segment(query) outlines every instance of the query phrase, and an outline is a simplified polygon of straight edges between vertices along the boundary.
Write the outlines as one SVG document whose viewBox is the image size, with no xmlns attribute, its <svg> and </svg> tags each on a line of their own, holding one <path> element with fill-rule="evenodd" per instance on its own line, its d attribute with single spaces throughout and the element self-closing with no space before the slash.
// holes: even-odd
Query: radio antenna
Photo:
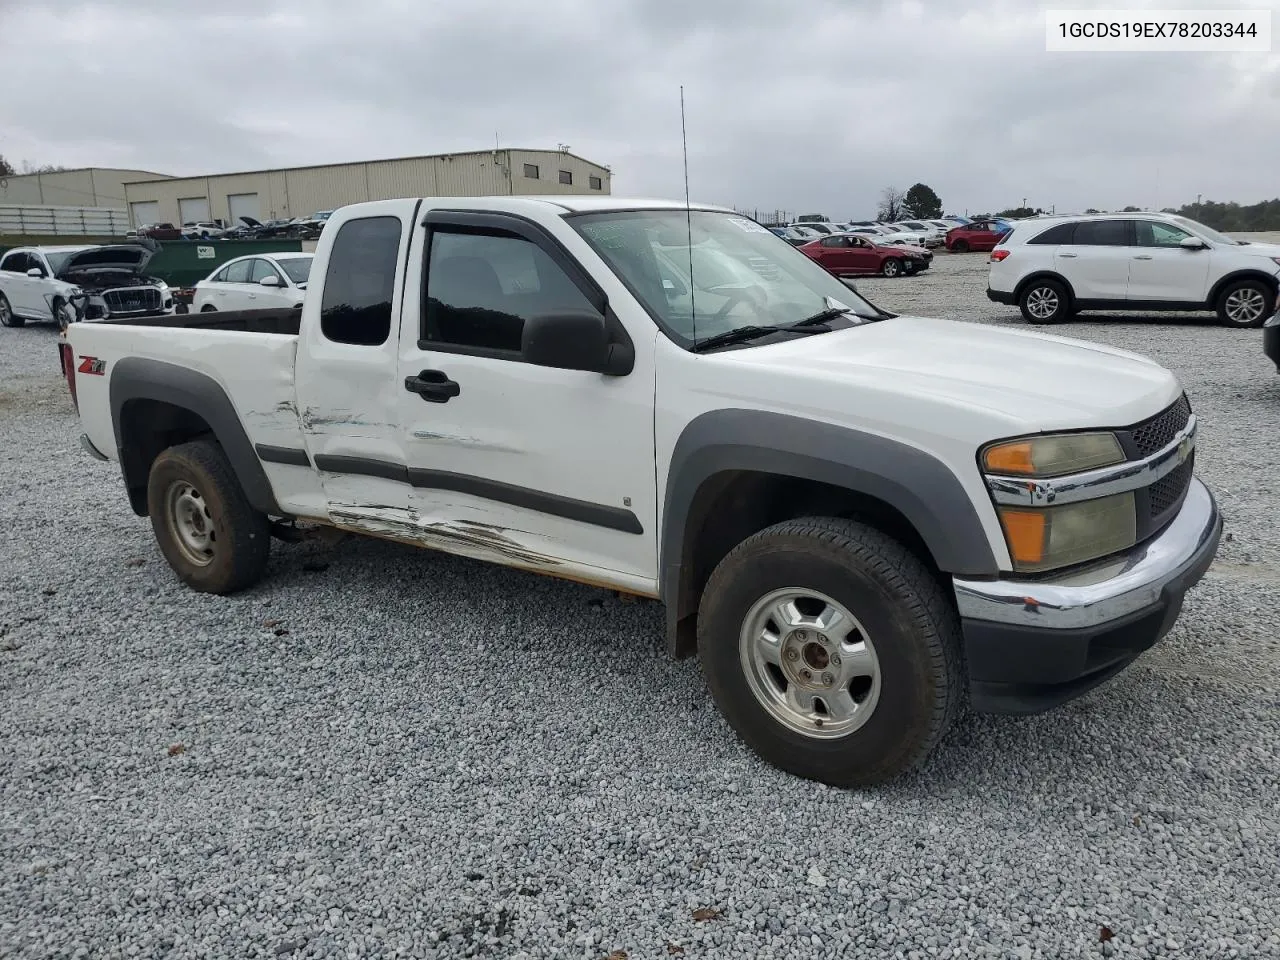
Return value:
<svg viewBox="0 0 1280 960">
<path fill-rule="evenodd" d="M 686 205 L 686 220 L 687 232 L 690 299 L 692 337 L 695 347 L 697 342 L 696 329 L 696 312 L 695 289 L 693 273 L 691 215 L 688 169 L 686 124 L 683 85 L 680 85 L 680 101 L 684 182 Z"/>
</svg>

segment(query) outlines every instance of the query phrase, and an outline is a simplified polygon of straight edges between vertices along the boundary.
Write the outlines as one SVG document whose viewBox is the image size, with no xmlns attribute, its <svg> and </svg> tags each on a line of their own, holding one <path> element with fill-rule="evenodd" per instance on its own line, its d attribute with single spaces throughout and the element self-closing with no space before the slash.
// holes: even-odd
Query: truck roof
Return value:
<svg viewBox="0 0 1280 960">
<path fill-rule="evenodd" d="M 436 197 L 421 198 L 431 207 L 450 208 L 467 208 L 485 210 L 502 210 L 531 213 L 600 212 L 614 211 L 684 209 L 686 204 L 682 201 L 656 198 L 637 198 L 610 196 L 576 195 L 539 195 L 534 196 Z M 691 202 L 690 206 L 697 210 L 735 213 L 731 208 L 710 204 Z M 356 203 L 348 206 L 360 207 L 365 203 Z M 375 204 L 383 201 L 368 201 Z"/>
</svg>

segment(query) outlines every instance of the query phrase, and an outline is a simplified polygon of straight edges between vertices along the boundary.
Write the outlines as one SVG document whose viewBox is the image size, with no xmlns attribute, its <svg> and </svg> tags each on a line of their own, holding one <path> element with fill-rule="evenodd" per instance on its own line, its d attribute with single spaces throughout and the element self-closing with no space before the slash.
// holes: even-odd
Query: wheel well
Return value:
<svg viewBox="0 0 1280 960">
<path fill-rule="evenodd" d="M 1243 280 L 1256 280 L 1261 282 L 1269 288 L 1274 298 L 1280 295 L 1280 281 L 1275 277 L 1260 271 L 1247 270 L 1230 274 L 1218 281 L 1212 289 L 1207 299 L 1208 307 L 1216 309 L 1216 303 L 1223 289 L 1233 283 Z"/>
<path fill-rule="evenodd" d="M 1048 279 L 1059 283 L 1066 289 L 1068 297 L 1073 301 L 1075 298 L 1074 290 L 1068 280 L 1061 275 L 1050 271 L 1038 271 L 1027 276 L 1020 281 L 1014 291 L 1014 301 L 1020 300 L 1023 293 L 1028 286 L 1035 282 Z"/>
<path fill-rule="evenodd" d="M 203 418 L 186 408 L 154 399 L 133 399 L 125 402 L 120 410 L 120 460 L 132 508 L 140 516 L 148 515 L 147 486 L 151 467 L 156 458 L 167 448 L 213 433 L 212 428 Z"/>
<path fill-rule="evenodd" d="M 691 502 L 684 537 L 678 595 L 666 599 L 678 609 L 674 654 L 679 657 L 692 655 L 696 649 L 696 618 L 701 595 L 715 567 L 737 545 L 754 534 L 778 523 L 806 516 L 825 516 L 859 520 L 898 540 L 925 563 L 941 582 L 945 579 L 923 538 L 901 512 L 881 499 L 827 483 L 766 473 L 734 470 L 712 475 L 700 486 Z"/>
</svg>

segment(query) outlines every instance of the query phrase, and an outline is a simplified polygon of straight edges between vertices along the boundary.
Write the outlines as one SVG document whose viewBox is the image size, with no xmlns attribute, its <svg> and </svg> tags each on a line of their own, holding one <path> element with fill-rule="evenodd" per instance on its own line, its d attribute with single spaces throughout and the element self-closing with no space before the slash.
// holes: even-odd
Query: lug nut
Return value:
<svg viewBox="0 0 1280 960">
<path fill-rule="evenodd" d="M 806 669 L 801 672 L 802 677 L 807 681 L 812 679 L 812 673 Z"/>
<path fill-rule="evenodd" d="M 798 654 L 796 650 L 788 648 L 785 654 L 786 658 L 793 661 L 798 658 Z"/>
<path fill-rule="evenodd" d="M 822 678 L 824 685 L 831 686 L 834 682 L 834 678 L 832 674 L 828 673 L 824 673 Z"/>
<path fill-rule="evenodd" d="M 823 634 L 818 634 L 818 640 L 821 644 L 826 645 L 830 642 L 828 637 Z"/>
<path fill-rule="evenodd" d="M 832 665 L 837 667 L 841 665 L 841 660 L 839 656 L 832 656 L 830 661 Z"/>
<path fill-rule="evenodd" d="M 807 639 L 807 635 L 805 631 L 801 630 L 796 632 L 796 639 L 803 642 Z"/>
</svg>

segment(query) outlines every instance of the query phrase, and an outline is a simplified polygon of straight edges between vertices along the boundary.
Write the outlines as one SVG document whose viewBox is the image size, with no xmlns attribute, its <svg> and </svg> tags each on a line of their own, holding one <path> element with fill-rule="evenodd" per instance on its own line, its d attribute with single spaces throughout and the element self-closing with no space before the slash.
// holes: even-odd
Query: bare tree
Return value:
<svg viewBox="0 0 1280 960">
<path fill-rule="evenodd" d="M 908 215 L 905 209 L 905 193 L 897 187 L 885 187 L 882 191 L 877 213 L 877 219 L 886 222 L 895 222 Z"/>
</svg>

